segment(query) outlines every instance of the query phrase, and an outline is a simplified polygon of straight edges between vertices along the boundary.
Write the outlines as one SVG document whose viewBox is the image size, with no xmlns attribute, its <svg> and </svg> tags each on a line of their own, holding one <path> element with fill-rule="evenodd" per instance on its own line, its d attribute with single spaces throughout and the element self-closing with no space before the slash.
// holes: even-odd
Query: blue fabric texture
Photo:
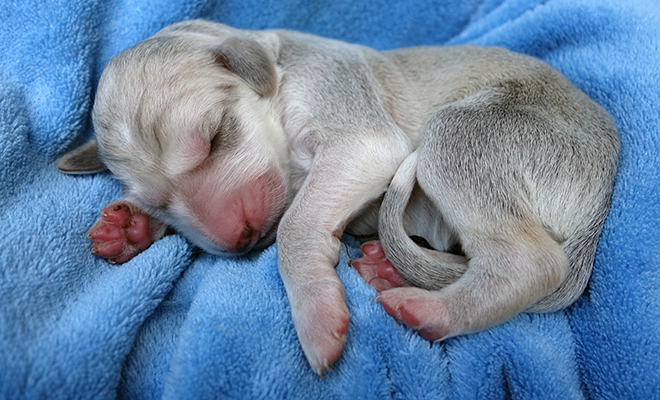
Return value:
<svg viewBox="0 0 660 400">
<path fill-rule="evenodd" d="M 660 397 L 660 8 L 655 0 L 624 1 L 618 0 L 420 0 L 416 1 L 344 0 L 309 2 L 298 0 L 110 0 L 21 0 L 0 3 L 0 361 L 0 399 L 201 399 L 224 398 L 247 399 L 651 399 Z M 104 205 L 121 197 L 121 185 L 107 173 L 74 177 L 57 173 L 54 160 L 92 136 L 90 110 L 100 73 L 111 57 L 169 24 L 191 18 L 205 18 L 241 28 L 287 28 L 384 49 L 406 46 L 472 43 L 501 46 L 541 58 L 553 65 L 611 113 L 621 133 L 622 155 L 611 210 L 600 241 L 592 279 L 584 295 L 567 310 L 551 314 L 524 314 L 487 331 L 432 344 L 390 318 L 374 300 L 375 293 L 342 258 L 336 270 L 345 286 L 351 321 L 344 354 L 322 381 L 308 366 L 296 337 L 286 296 L 276 265 L 276 246 L 235 260 L 200 253 L 179 235 L 168 236 L 128 263 L 117 267 L 90 254 L 85 234 Z M 349 252 L 354 259 L 361 253 L 349 239 Z"/>
</svg>

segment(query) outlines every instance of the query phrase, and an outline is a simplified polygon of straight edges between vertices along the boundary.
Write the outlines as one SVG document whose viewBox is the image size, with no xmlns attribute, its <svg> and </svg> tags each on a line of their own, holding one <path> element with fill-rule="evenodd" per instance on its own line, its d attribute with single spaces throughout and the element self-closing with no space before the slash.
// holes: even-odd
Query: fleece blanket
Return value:
<svg viewBox="0 0 660 400">
<path fill-rule="evenodd" d="M 311 2 L 292 0 L 51 0 L 21 0 L 0 2 L 0 320 L 0 399 L 389 399 L 647 399 L 660 398 L 660 7 L 655 0 L 466 0 L 334 0 Z M 344 353 L 323 381 L 308 367 L 296 337 L 286 296 L 276 265 L 276 246 L 233 260 L 199 252 L 180 235 L 168 236 L 125 265 L 114 266 L 90 254 L 85 234 L 104 205 L 121 197 L 121 185 L 107 173 L 73 177 L 56 172 L 55 159 L 94 135 L 89 118 L 96 85 L 103 68 L 113 56 L 170 23 L 200 17 L 242 28 L 289 28 L 383 49 L 407 46 L 470 43 L 501 46 L 541 58 L 553 65 L 611 113 L 621 133 L 622 153 L 611 210 L 600 241 L 592 279 L 584 295 L 567 310 L 550 314 L 523 314 L 493 329 L 432 344 L 390 318 L 374 300 L 376 294 L 347 263 L 361 254 L 349 237 L 337 271 L 345 287 L 351 321 Z"/>
</svg>

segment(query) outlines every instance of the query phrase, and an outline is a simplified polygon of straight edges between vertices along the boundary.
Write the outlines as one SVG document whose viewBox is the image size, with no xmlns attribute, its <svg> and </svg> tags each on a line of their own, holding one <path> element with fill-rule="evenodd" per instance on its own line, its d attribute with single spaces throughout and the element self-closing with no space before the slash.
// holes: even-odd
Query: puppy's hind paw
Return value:
<svg viewBox="0 0 660 400">
<path fill-rule="evenodd" d="M 152 244 L 153 240 L 150 229 L 150 219 L 129 202 L 121 200 L 110 203 L 101 211 L 100 217 L 88 232 L 87 237 L 93 242 L 91 251 L 113 263 L 123 263 L 129 260 Z"/>
<path fill-rule="evenodd" d="M 379 241 L 370 241 L 358 247 L 363 251 L 363 257 L 355 260 L 352 265 L 368 284 L 375 288 L 379 293 L 393 288 L 410 286 L 410 283 L 401 275 L 387 258 Z"/>
<path fill-rule="evenodd" d="M 417 288 L 400 288 L 387 291 L 379 295 L 375 300 L 381 303 L 385 311 L 396 320 L 409 326 L 425 339 L 432 341 L 437 341 L 460 334 L 461 330 L 456 322 L 452 320 L 447 301 L 441 298 L 435 293 Z"/>
</svg>

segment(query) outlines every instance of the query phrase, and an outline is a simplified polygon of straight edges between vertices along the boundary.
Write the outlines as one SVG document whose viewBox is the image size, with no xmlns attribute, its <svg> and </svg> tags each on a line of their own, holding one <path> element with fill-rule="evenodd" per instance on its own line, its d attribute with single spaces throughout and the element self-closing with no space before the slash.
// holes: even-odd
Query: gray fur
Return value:
<svg viewBox="0 0 660 400">
<path fill-rule="evenodd" d="M 618 159 L 619 143 L 615 126 L 604 111 L 552 69 L 537 67 L 516 80 L 504 79 L 462 100 L 440 108 L 427 122 L 419 148 L 399 169 L 386 195 L 380 211 L 380 232 L 387 255 L 401 273 L 417 286 L 431 290 L 440 290 L 457 280 L 471 266 L 470 259 L 485 259 L 497 270 L 515 270 L 508 251 L 502 254 L 491 251 L 500 245 L 524 253 L 525 269 L 504 277 L 513 286 L 522 286 L 534 276 L 536 288 L 511 313 L 522 311 L 547 312 L 567 307 L 583 292 L 590 275 L 599 235 L 608 211 Z M 403 213 L 415 181 L 433 203 L 436 211 L 443 216 L 443 224 L 432 228 L 449 232 L 462 245 L 466 258 L 419 248 L 405 234 Z M 478 298 L 484 286 L 482 281 L 462 279 L 463 289 Z M 437 250 L 448 249 L 438 245 Z"/>
<path fill-rule="evenodd" d="M 387 190 L 380 216 L 380 230 L 387 255 L 402 274 L 420 288 L 397 288 L 380 295 L 384 305 L 387 296 L 423 300 L 407 310 L 417 312 L 446 337 L 485 328 L 525 310 L 544 311 L 568 306 L 582 291 L 591 271 L 596 243 L 607 213 L 618 156 L 618 136 L 609 115 L 545 63 L 501 49 L 472 46 L 410 48 L 384 52 L 299 33 L 284 31 L 245 31 L 199 20 L 174 24 L 112 59 L 99 84 L 93 115 L 101 160 L 124 184 L 127 201 L 178 230 L 203 249 L 222 254 L 225 230 L 247 238 L 255 231 L 248 223 L 209 233 L 205 222 L 227 207 L 221 202 L 268 176 L 257 193 L 274 198 L 264 206 L 270 213 L 254 249 L 271 244 L 277 231 L 279 269 L 287 291 L 298 336 L 310 364 L 321 375 L 341 353 L 349 320 L 342 286 L 335 272 L 343 230 L 366 235 L 378 229 L 378 206 Z M 423 236 L 436 250 L 423 250 L 409 240 L 407 234 Z M 458 243 L 466 256 L 443 252 Z M 207 202 L 190 203 L 197 196 L 208 196 Z M 200 180 L 199 192 L 188 185 Z"/>
</svg>

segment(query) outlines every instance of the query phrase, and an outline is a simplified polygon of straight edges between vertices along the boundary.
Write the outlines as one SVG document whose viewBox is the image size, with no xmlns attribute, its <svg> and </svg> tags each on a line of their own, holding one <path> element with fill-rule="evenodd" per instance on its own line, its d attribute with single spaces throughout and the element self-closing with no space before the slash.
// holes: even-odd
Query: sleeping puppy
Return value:
<svg viewBox="0 0 660 400">
<path fill-rule="evenodd" d="M 551 311 L 567 306 L 582 292 L 590 274 L 596 243 L 608 209 L 619 149 L 617 131 L 607 113 L 544 62 L 502 49 L 471 46 L 411 48 L 385 52 L 299 33 L 283 31 L 245 31 L 210 22 L 192 21 L 172 25 L 111 60 L 100 81 L 92 114 L 97 139 L 57 161 L 61 171 L 75 174 L 109 169 L 124 185 L 125 198 L 106 207 L 89 233 L 95 253 L 119 264 L 130 259 L 173 228 L 204 250 L 216 254 L 238 255 L 270 245 L 278 237 L 278 266 L 290 301 L 293 320 L 303 349 L 313 369 L 321 376 L 341 354 L 350 322 L 343 289 L 333 267 L 338 263 L 341 233 L 368 234 L 378 230 L 380 202 L 380 242 L 365 243 L 365 256 L 356 263 L 360 273 L 382 292 L 378 298 L 389 313 L 434 340 L 483 329 L 506 320 L 521 311 Z M 407 235 L 423 236 L 435 250 L 423 249 L 411 242 Z M 460 245 L 460 254 L 445 252 Z"/>
</svg>

